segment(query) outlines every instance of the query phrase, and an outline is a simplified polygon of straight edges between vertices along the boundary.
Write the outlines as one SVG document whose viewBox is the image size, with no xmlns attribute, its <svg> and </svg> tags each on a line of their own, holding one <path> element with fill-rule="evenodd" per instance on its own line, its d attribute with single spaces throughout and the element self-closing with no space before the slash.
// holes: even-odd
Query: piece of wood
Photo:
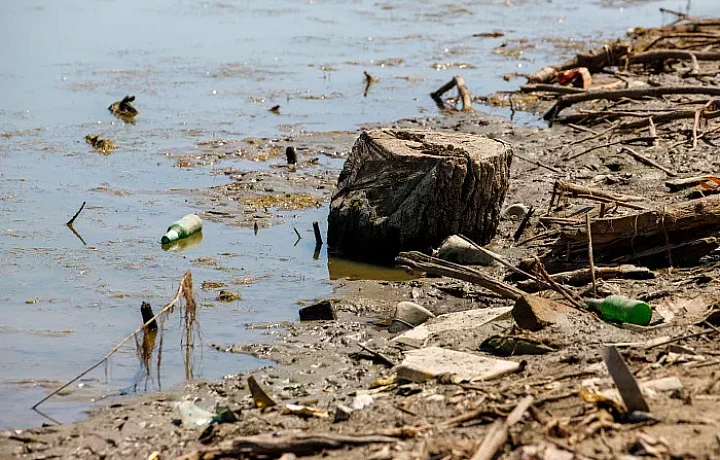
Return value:
<svg viewBox="0 0 720 460">
<path fill-rule="evenodd" d="M 510 427 L 518 423 L 533 403 L 534 398 L 531 396 L 526 396 L 519 401 L 517 405 L 504 421 L 497 421 L 492 424 L 482 442 L 471 458 L 471 460 L 492 460 L 500 449 L 504 446 L 508 439 Z"/>
<path fill-rule="evenodd" d="M 417 271 L 464 280 L 481 286 L 503 297 L 514 300 L 523 295 L 524 292 L 515 287 L 494 278 L 484 272 L 426 255 L 416 251 L 400 253 L 396 259 L 398 265 L 405 266 Z"/>
<path fill-rule="evenodd" d="M 672 244 L 692 239 L 698 239 L 716 230 L 720 224 L 720 200 L 716 195 L 673 205 L 661 210 L 652 210 L 616 217 L 592 220 L 591 226 L 596 250 L 602 247 L 610 246 L 618 250 L 628 247 L 639 247 L 640 243 L 652 242 L 662 245 L 666 244 L 665 233 Z M 587 235 L 583 225 L 573 224 L 562 225 L 560 237 L 555 243 L 556 248 L 566 251 L 568 244 L 587 246 Z"/>
<path fill-rule="evenodd" d="M 339 176 L 337 191 L 332 198 L 328 217 L 327 246 L 352 258 L 384 262 L 391 261 L 400 251 L 421 250 L 437 246 L 447 237 L 454 234 L 463 234 L 482 245 L 489 243 L 496 233 L 500 218 L 500 211 L 509 183 L 509 169 L 512 158 L 512 150 L 509 144 L 475 135 L 425 130 L 407 130 L 377 129 L 361 133 Z"/>
<path fill-rule="evenodd" d="M 712 176 L 711 174 L 701 176 L 696 176 L 690 177 L 671 180 L 665 182 L 665 186 L 670 189 L 670 192 L 676 192 L 681 190 L 699 185 L 701 182 L 705 181 L 707 177 Z"/>
<path fill-rule="evenodd" d="M 629 53 L 630 48 L 626 43 L 618 42 L 592 50 L 579 53 L 574 57 L 557 66 L 546 67 L 528 77 L 528 81 L 532 83 L 548 83 L 555 79 L 558 71 L 567 70 L 579 67 L 586 67 L 592 74 L 601 71 L 604 67 L 615 66 L 619 66 L 623 57 Z"/>
<path fill-rule="evenodd" d="M 609 372 L 616 385 L 628 412 L 640 411 L 645 412 L 650 412 L 650 409 L 645 400 L 635 378 L 615 346 L 605 347 L 602 351 L 602 355 Z"/>
<path fill-rule="evenodd" d="M 614 279 L 635 279 L 642 280 L 655 278 L 655 273 L 645 267 L 639 267 L 632 265 L 617 265 L 619 266 L 595 267 L 595 274 L 597 279 L 605 280 Z M 573 286 L 583 286 L 592 281 L 589 268 L 584 268 L 573 271 L 557 273 L 549 276 L 558 283 Z M 516 286 L 528 293 L 539 291 L 537 283 L 532 280 L 524 280 L 516 283 Z"/>
<path fill-rule="evenodd" d="M 316 242 L 316 247 L 320 247 L 323 245 L 323 241 L 320 229 L 319 224 L 316 220 L 312 225 L 313 225 L 313 229 Z"/>
<path fill-rule="evenodd" d="M 643 206 L 635 205 L 628 202 L 644 201 L 645 198 L 637 196 L 617 194 L 612 192 L 608 192 L 600 189 L 572 183 L 561 180 L 557 180 L 554 187 L 557 191 L 569 194 L 574 197 L 588 199 L 596 201 L 613 202 L 617 203 L 622 206 L 642 210 L 647 209 Z"/>
<path fill-rule="evenodd" d="M 287 453 L 306 456 L 316 454 L 325 450 L 338 449 L 347 446 L 355 446 L 378 443 L 393 443 L 397 441 L 394 437 L 375 435 L 356 435 L 316 434 L 291 433 L 270 433 L 252 436 L 240 437 L 223 442 L 216 448 L 195 452 L 182 456 L 178 460 L 191 460 L 195 459 L 210 460 L 242 456 L 241 458 L 261 456 L 270 456 L 275 457 Z"/>
<path fill-rule="evenodd" d="M 86 202 L 84 201 L 79 209 L 73 216 L 66 224 L 67 226 L 72 227 L 74 223 L 74 222 L 78 216 L 84 208 L 86 204 Z"/>
<path fill-rule="evenodd" d="M 530 84 L 522 85 L 520 88 L 521 91 L 526 93 L 543 92 L 547 92 L 561 94 L 574 94 L 583 93 L 586 91 L 583 89 L 570 86 L 563 86 L 552 84 L 543 84 L 539 83 L 537 84 Z"/>
<path fill-rule="evenodd" d="M 588 212 L 585 216 L 586 218 L 586 228 L 588 244 L 588 254 L 589 268 L 591 276 L 592 285 L 593 291 L 593 296 L 597 298 L 597 288 L 596 273 L 593 254 L 592 234 L 590 222 L 590 216 Z"/>
<path fill-rule="evenodd" d="M 673 177 L 677 176 L 677 173 L 659 164 L 653 160 L 639 153 L 633 149 L 624 145 L 621 149 L 621 152 L 625 152 L 634 158 L 642 163 L 656 168 L 664 172 L 669 176 Z"/>
<path fill-rule="evenodd" d="M 560 97 L 553 107 L 546 112 L 544 119 L 549 121 L 555 119 L 560 112 L 564 109 L 578 103 L 583 102 L 602 99 L 615 101 L 621 99 L 637 99 L 645 97 L 659 97 L 667 95 L 699 95 L 720 96 L 720 88 L 712 86 L 660 86 L 662 87 L 641 88 L 601 91 L 591 91 L 579 94 L 573 94 Z"/>
<path fill-rule="evenodd" d="M 148 325 L 146 326 L 149 331 L 157 330 L 158 328 L 157 324 L 154 318 L 155 316 L 153 313 L 152 308 L 150 304 L 146 302 L 142 302 L 141 307 L 141 314 L 143 319 L 143 323 Z"/>
<path fill-rule="evenodd" d="M 293 146 L 290 146 L 286 147 L 286 156 L 287 164 L 289 165 L 293 165 L 297 164 L 297 155 L 296 148 Z"/>
<path fill-rule="evenodd" d="M 447 83 L 443 85 L 437 90 L 431 94 L 432 99 L 433 99 L 438 107 L 443 110 L 447 109 L 445 103 L 442 99 L 442 95 L 446 92 L 455 87 L 458 87 L 458 96 L 462 103 L 462 110 L 468 112 L 472 112 L 475 110 L 472 106 L 472 98 L 468 90 L 462 75 L 456 75 Z"/>
</svg>

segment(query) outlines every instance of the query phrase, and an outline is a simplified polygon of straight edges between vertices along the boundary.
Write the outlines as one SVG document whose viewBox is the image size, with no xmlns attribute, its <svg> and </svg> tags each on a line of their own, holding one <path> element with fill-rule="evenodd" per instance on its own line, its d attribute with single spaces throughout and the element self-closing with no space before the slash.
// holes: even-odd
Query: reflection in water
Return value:
<svg viewBox="0 0 720 460">
<path fill-rule="evenodd" d="M 73 224 L 71 223 L 67 223 L 66 225 L 77 238 L 81 241 L 83 245 L 87 245 L 85 241 L 81 236 L 74 228 Z"/>
<path fill-rule="evenodd" d="M 328 266 L 329 278 L 333 280 L 345 278 L 351 280 L 358 280 L 362 279 L 369 280 L 405 281 L 417 278 L 400 269 L 390 266 L 373 265 L 366 263 L 349 260 L 334 256 L 328 256 Z"/>
<path fill-rule="evenodd" d="M 177 252 L 184 252 L 199 246 L 202 241 L 203 237 L 202 232 L 197 232 L 189 237 L 182 239 L 177 240 L 171 243 L 162 246 L 163 251 Z"/>
</svg>

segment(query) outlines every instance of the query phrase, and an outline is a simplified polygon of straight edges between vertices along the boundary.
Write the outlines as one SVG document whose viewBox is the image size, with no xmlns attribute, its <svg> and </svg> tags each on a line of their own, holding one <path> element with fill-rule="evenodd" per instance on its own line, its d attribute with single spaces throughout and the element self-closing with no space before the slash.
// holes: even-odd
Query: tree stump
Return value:
<svg viewBox="0 0 720 460">
<path fill-rule="evenodd" d="M 338 179 L 338 190 L 332 198 L 328 220 L 328 245 L 330 249 L 358 259 L 390 262 L 400 251 L 425 250 L 438 246 L 447 236 L 461 233 L 481 245 L 489 243 L 495 234 L 508 184 L 512 150 L 509 144 L 475 135 L 417 130 L 377 129 L 361 133 Z"/>
</svg>

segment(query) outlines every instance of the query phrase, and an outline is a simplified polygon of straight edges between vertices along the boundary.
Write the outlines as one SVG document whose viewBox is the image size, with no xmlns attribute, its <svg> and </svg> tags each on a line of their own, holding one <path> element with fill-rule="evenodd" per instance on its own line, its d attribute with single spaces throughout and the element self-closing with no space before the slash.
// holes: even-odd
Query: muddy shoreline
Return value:
<svg viewBox="0 0 720 460">
<path fill-rule="evenodd" d="M 249 325 L 266 333 L 269 341 L 242 345 L 227 343 L 205 344 L 221 352 L 247 354 L 279 363 L 275 366 L 227 376 L 218 382 L 191 382 L 179 391 L 145 395 L 136 400 L 114 399 L 94 410 L 91 418 L 75 424 L 5 432 L 0 440 L 0 456 L 24 458 L 149 458 L 156 451 L 162 459 L 191 454 L 201 459 L 234 438 L 295 430 L 302 433 L 363 434 L 392 438 L 392 442 L 325 450 L 308 458 L 470 458 L 494 421 L 504 419 L 525 395 L 533 395 L 536 409 L 520 429 L 513 429 L 505 451 L 509 458 L 567 458 L 518 451 L 524 446 L 552 446 L 578 458 L 616 458 L 623 455 L 643 455 L 654 447 L 657 458 L 712 458 L 717 455 L 720 402 L 715 338 L 701 335 L 669 348 L 646 348 L 641 345 L 655 338 L 702 330 L 696 325 L 716 302 L 720 265 L 696 263 L 683 267 L 656 267 L 654 279 L 610 281 L 601 284 L 600 291 L 646 299 L 664 314 L 664 323 L 646 328 L 622 327 L 598 320 L 542 330 L 532 337 L 557 349 L 543 356 L 513 356 L 505 359 L 522 363 L 520 371 L 494 380 L 470 385 L 395 382 L 392 370 L 364 351 L 360 344 L 381 352 L 394 362 L 401 362 L 404 349 L 389 341 L 391 335 L 384 329 L 396 304 L 404 299 L 419 303 L 437 315 L 479 308 L 510 307 L 514 303 L 468 283 L 445 278 L 423 277 L 405 281 L 335 280 L 331 299 L 338 312 L 338 321 Z M 685 193 L 671 193 L 663 186 L 668 174 L 619 152 L 595 132 L 556 123 L 552 128 L 519 127 L 506 120 L 488 115 L 452 113 L 437 118 L 400 120 L 391 127 L 447 130 L 502 139 L 512 144 L 517 157 L 513 160 L 506 204 L 521 203 L 547 210 L 555 180 L 565 179 L 619 193 L 633 193 L 658 206 L 687 202 Z M 332 192 L 339 162 L 328 168 L 316 165 L 350 149 L 357 132 L 313 134 L 292 139 L 308 169 L 244 172 L 229 169 L 221 171 L 232 179 L 230 184 L 200 191 L 193 200 L 208 218 L 239 226 L 252 226 L 257 220 L 273 225 L 273 212 L 257 216 L 267 208 L 298 209 L 324 205 Z M 678 377 L 683 388 L 654 394 L 649 400 L 655 419 L 620 424 L 612 416 L 612 409 L 582 397 L 583 388 L 609 388 L 600 350 L 607 344 L 619 344 L 638 380 Z M 686 137 L 691 126 L 679 124 L 658 144 L 647 145 L 643 152 L 670 166 L 680 176 L 709 174 L 717 168 L 714 142 L 680 143 L 672 155 L 662 148 Z M 515 333 L 512 319 L 501 319 L 472 330 L 434 336 L 425 344 L 473 353 L 487 336 Z M 176 402 L 187 399 L 210 411 L 227 405 L 238 421 L 215 425 L 213 431 L 175 426 L 178 417 Z M 512 241 L 518 221 L 503 219 L 492 248 L 514 262 L 543 251 L 545 242 L 518 246 Z M 257 409 L 249 392 L 247 378 L 252 375 L 282 408 Z M 282 406 L 289 403 L 329 410 L 330 418 L 283 414 Z M 370 404 L 352 412 L 348 420 L 332 423 L 338 404 L 352 406 L 360 395 Z M 206 156 L 239 150 L 236 145 L 206 145 Z M 266 140 L 243 147 L 247 155 L 271 151 Z M 647 111 L 661 107 L 658 101 L 633 102 Z M 537 112 L 547 108 L 553 102 L 537 98 Z M 580 203 L 570 203 L 562 211 L 568 218 Z M 494 267 L 488 271 L 501 278 L 505 271 Z M 637 72 L 636 79 L 651 78 L 651 73 Z M 674 71 L 659 77 L 675 81 Z M 545 230 L 536 224 L 531 231 L 538 235 Z"/>
</svg>

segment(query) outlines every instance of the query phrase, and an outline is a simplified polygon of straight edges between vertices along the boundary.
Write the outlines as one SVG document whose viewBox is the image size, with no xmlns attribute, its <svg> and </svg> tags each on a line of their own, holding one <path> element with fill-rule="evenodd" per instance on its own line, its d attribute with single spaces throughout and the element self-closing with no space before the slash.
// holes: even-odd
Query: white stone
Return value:
<svg viewBox="0 0 720 460">
<path fill-rule="evenodd" d="M 515 371 L 519 369 L 520 364 L 516 362 L 496 359 L 469 353 L 455 351 L 438 347 L 430 347 L 406 352 L 404 361 L 395 368 L 398 378 L 418 382 L 422 382 L 436 377 L 442 374 L 448 374 L 453 376 L 452 380 L 458 382 L 469 381 L 490 380 Z"/>
</svg>

